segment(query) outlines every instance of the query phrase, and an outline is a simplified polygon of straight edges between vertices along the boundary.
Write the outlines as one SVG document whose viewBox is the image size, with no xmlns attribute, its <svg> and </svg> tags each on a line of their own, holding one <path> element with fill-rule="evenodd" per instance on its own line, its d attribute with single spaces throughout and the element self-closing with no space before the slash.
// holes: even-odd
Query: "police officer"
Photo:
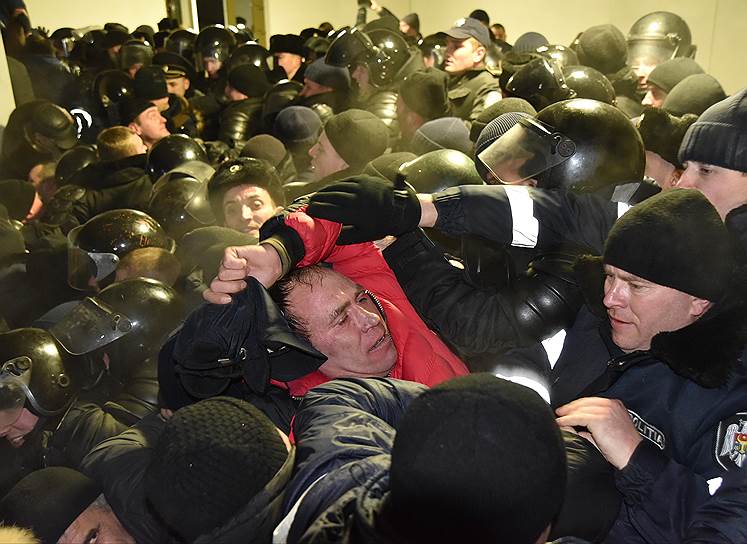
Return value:
<svg viewBox="0 0 747 544">
<path fill-rule="evenodd" d="M 500 100 L 502 96 L 497 79 L 486 69 L 484 61 L 487 49 L 491 44 L 490 33 L 486 26 L 476 19 L 467 18 L 459 21 L 457 25 L 447 31 L 447 45 L 444 69 L 450 76 L 449 87 L 449 98 L 452 104 L 452 114 L 468 121 L 473 121 L 479 116 L 483 109 Z"/>
</svg>

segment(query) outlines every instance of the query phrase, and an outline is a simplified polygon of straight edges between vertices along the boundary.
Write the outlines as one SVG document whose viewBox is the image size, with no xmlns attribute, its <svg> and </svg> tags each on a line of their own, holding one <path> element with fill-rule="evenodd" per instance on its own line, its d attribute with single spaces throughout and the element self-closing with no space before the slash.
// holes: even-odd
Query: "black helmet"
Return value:
<svg viewBox="0 0 747 544">
<path fill-rule="evenodd" d="M 285 198 L 281 181 L 275 169 L 268 161 L 252 158 L 240 157 L 240 158 L 225 162 L 218 169 L 208 183 L 208 196 L 215 218 L 220 223 L 224 222 L 223 205 L 223 197 L 228 190 L 239 185 L 255 185 L 266 190 L 272 198 L 276 206 L 285 206 Z"/>
<path fill-rule="evenodd" d="M 653 67 L 666 60 L 676 57 L 689 57 L 694 58 L 697 48 L 692 42 L 691 32 L 686 22 L 679 16 L 670 12 L 658 11 L 647 14 L 636 21 L 631 27 L 627 38 L 628 46 L 628 62 L 634 69 L 643 64 Z"/>
<path fill-rule="evenodd" d="M 418 46 L 424 59 L 430 59 L 430 63 L 434 68 L 443 69 L 446 58 L 447 36 L 444 32 L 440 32 L 424 37 L 418 44 Z"/>
<path fill-rule="evenodd" d="M 309 64 L 315 60 L 320 58 L 324 58 L 332 42 L 328 38 L 319 36 L 310 36 L 304 43 L 303 47 L 304 57 L 307 63 Z"/>
<path fill-rule="evenodd" d="M 479 175 L 471 158 L 460 151 L 445 149 L 428 152 L 404 164 L 399 168 L 399 173 L 405 176 L 407 182 L 415 188 L 418 193 L 436 193 L 452 187 L 463 185 L 484 185 L 483 181 Z"/>
<path fill-rule="evenodd" d="M 71 287 L 81 290 L 89 290 L 91 277 L 101 281 L 113 274 L 116 270 L 121 258 L 136 249 L 154 247 L 173 253 L 175 246 L 174 240 L 170 238 L 156 220 L 141 211 L 127 209 L 105 211 L 95 216 L 82 225 L 74 228 L 68 233 L 68 281 Z"/>
<path fill-rule="evenodd" d="M 563 45 L 555 44 L 557 45 L 546 45 L 538 47 L 535 51 L 546 58 L 553 60 L 560 65 L 561 69 L 566 66 L 580 64 L 576 52 L 570 48 Z"/>
<path fill-rule="evenodd" d="M 429 152 L 403 164 L 399 170 L 399 175 L 404 175 L 407 182 L 419 193 L 434 193 L 462 185 L 485 185 L 475 168 L 474 162 L 464 153 L 454 150 L 441 149 Z M 439 245 L 442 251 L 458 257 L 461 253 L 461 244 L 458 239 L 434 229 L 425 229 L 428 236 Z"/>
<path fill-rule="evenodd" d="M 369 70 L 370 83 L 376 87 L 385 87 L 399 81 L 418 67 L 423 68 L 421 55 L 414 58 L 405 39 L 399 31 L 394 31 L 383 28 L 371 30 L 366 32 L 371 39 L 377 51 L 373 56 L 368 58 L 366 64 Z M 419 67 L 415 60 L 421 60 Z"/>
<path fill-rule="evenodd" d="M 595 100 L 573 99 L 553 104 L 538 113 L 535 119 L 525 116 L 508 131 L 479 154 L 479 158 L 501 183 L 517 184 L 524 180 L 534 179 L 539 187 L 547 188 L 562 187 L 578 191 L 595 191 L 611 185 L 642 180 L 644 174 L 645 156 L 642 140 L 634 126 L 622 112 L 613 106 Z"/>
<path fill-rule="evenodd" d="M 62 413 L 74 400 L 83 384 L 83 374 L 78 371 L 76 363 L 66 352 L 58 348 L 54 338 L 49 332 L 34 328 L 20 328 L 0 334 L 0 411 L 5 419 L 12 422 L 16 419 L 25 405 L 38 416 L 53 416 Z"/>
<path fill-rule="evenodd" d="M 126 71 L 134 65 L 139 64 L 143 66 L 147 66 L 151 64 L 154 53 L 153 49 L 150 45 L 139 40 L 130 40 L 121 47 L 119 54 L 120 64 L 120 68 Z"/>
<path fill-rule="evenodd" d="M 269 61 L 273 55 L 264 47 L 256 43 L 245 43 L 236 48 L 231 55 L 229 62 L 231 68 L 244 64 L 251 64 L 262 70 L 266 74 L 271 74 L 271 70 Z"/>
<path fill-rule="evenodd" d="M 70 55 L 75 45 L 82 37 L 72 28 L 68 27 L 64 27 L 56 30 L 51 34 L 50 39 L 53 43 L 56 49 L 66 58 L 70 57 Z"/>
<path fill-rule="evenodd" d="M 169 171 L 188 161 L 200 161 L 205 163 L 209 163 L 206 151 L 198 142 L 186 135 L 182 134 L 172 134 L 161 139 L 148 150 L 145 169 L 152 182 L 155 182 L 164 174 Z"/>
<path fill-rule="evenodd" d="M 197 37 L 195 44 L 194 51 L 195 62 L 198 70 L 203 69 L 203 58 L 212 58 L 219 61 L 224 62 L 229 58 L 236 44 L 235 37 L 233 33 L 221 25 L 211 25 L 201 30 Z"/>
<path fill-rule="evenodd" d="M 188 61 L 193 62 L 194 58 L 194 49 L 197 38 L 197 34 L 189 30 L 183 29 L 178 29 L 173 32 L 166 38 L 164 46 L 166 50 L 177 54 L 187 59 Z"/>
<path fill-rule="evenodd" d="M 296 81 L 288 80 L 277 82 L 265 95 L 262 110 L 263 125 L 269 130 L 273 129 L 275 118 L 285 107 L 289 106 L 298 95 L 304 86 Z"/>
<path fill-rule="evenodd" d="M 148 209 L 148 213 L 161 224 L 169 236 L 178 241 L 186 233 L 197 228 L 212 225 L 215 221 L 207 195 L 207 183 L 215 171 L 210 165 L 196 161 L 190 161 L 166 173 L 158 180 L 153 189 Z"/>
<path fill-rule="evenodd" d="M 120 70 L 105 70 L 97 75 L 94 81 L 92 88 L 94 100 L 101 106 L 106 113 L 111 125 L 119 124 L 120 115 L 119 110 L 122 104 L 134 96 L 134 82 L 126 73 Z"/>
<path fill-rule="evenodd" d="M 608 78 L 596 69 L 586 66 L 577 65 L 563 67 L 563 73 L 567 84 L 576 94 L 576 98 L 583 98 L 592 99 L 607 103 L 612 105 L 616 105 L 616 95 L 615 90 Z"/>
<path fill-rule="evenodd" d="M 77 305 L 61 320 L 49 330 L 68 353 L 76 355 L 101 354 L 106 353 L 109 357 L 109 373 L 119 379 L 126 379 L 130 371 L 150 356 L 157 354 L 164 341 L 183 319 L 186 313 L 183 298 L 173 289 L 160 281 L 144 278 L 135 278 L 113 284 L 91 297 L 87 297 Z"/>
<path fill-rule="evenodd" d="M 334 66 L 349 68 L 359 63 L 366 63 L 368 59 L 373 57 L 377 52 L 371 39 L 366 33 L 354 28 L 350 29 L 342 30 L 332 42 L 325 57 L 325 63 Z"/>
<path fill-rule="evenodd" d="M 539 58 L 531 61 L 519 69 L 508 81 L 506 85 L 506 92 L 509 96 L 513 96 L 525 99 L 538 111 L 550 104 L 575 97 L 575 93 L 567 85 L 559 66 L 554 61 L 544 58 Z"/>
<path fill-rule="evenodd" d="M 62 155 L 57 164 L 55 170 L 55 178 L 59 187 L 67 184 L 75 174 L 87 166 L 98 161 L 97 151 L 94 145 L 79 145 L 67 151 Z"/>
</svg>

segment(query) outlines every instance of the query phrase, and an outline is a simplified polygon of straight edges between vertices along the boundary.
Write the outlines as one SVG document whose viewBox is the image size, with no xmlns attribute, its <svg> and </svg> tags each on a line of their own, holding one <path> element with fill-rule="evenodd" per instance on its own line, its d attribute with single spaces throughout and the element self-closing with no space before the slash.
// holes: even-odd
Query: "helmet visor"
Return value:
<svg viewBox="0 0 747 544">
<path fill-rule="evenodd" d="M 676 53 L 676 46 L 665 39 L 633 39 L 628 42 L 628 62 L 635 72 L 641 66 L 656 66 L 661 63 L 674 57 Z"/>
<path fill-rule="evenodd" d="M 82 249 L 75 247 L 68 247 L 68 282 L 71 287 L 78 290 L 87 291 L 93 287 L 94 283 L 102 280 L 114 272 L 119 264 L 119 257 L 112 253 L 106 253 L 88 252 Z"/>
<path fill-rule="evenodd" d="M 28 378 L 28 374 L 27 370 L 30 369 L 30 360 L 26 357 L 19 357 L 3 363 L 0 373 L 0 429 L 11 425 L 17 421 L 20 416 L 26 400 L 26 393 L 28 387 L 23 378 Z"/>
<path fill-rule="evenodd" d="M 76 355 L 86 354 L 111 343 L 130 332 L 133 327 L 133 322 L 126 316 L 91 298 L 87 297 L 77 305 L 60 321 L 50 329 L 50 333 L 54 336 L 67 352 Z"/>
<path fill-rule="evenodd" d="M 504 184 L 516 184 L 535 177 L 542 173 L 567 160 L 575 153 L 576 147 L 573 141 L 562 134 L 553 131 L 535 119 L 527 118 L 521 120 L 478 155 L 478 159 L 488 168 L 496 180 Z"/>
</svg>

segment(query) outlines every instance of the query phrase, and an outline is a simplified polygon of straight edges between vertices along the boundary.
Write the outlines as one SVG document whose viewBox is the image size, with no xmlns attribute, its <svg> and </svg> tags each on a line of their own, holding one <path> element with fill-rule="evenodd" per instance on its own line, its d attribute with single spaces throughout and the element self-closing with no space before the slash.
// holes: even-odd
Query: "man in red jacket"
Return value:
<svg viewBox="0 0 747 544">
<path fill-rule="evenodd" d="M 271 292 L 296 332 L 310 341 L 313 346 L 327 357 L 327 361 L 315 372 L 288 384 L 292 396 L 303 396 L 308 389 L 333 378 L 386 376 L 413 381 L 432 386 L 455 376 L 467 374 L 468 368 L 423 322 L 409 302 L 377 247 L 372 243 L 337 246 L 336 242 L 341 228 L 340 224 L 312 218 L 302 212 L 294 212 L 278 218 L 271 228 L 263 228 L 261 245 L 227 248 L 218 276 L 204 296 L 212 303 L 229 303 L 231 294 L 245 289 L 244 277 L 253 276 L 268 288 L 278 282 Z M 330 264 L 331 269 L 316 265 L 323 262 Z"/>
</svg>

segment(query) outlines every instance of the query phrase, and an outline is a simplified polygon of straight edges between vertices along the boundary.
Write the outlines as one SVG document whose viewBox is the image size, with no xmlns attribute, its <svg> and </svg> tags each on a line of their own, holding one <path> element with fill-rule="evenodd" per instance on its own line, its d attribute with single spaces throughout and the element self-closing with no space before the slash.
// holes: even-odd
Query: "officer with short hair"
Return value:
<svg viewBox="0 0 747 544">
<path fill-rule="evenodd" d="M 449 88 L 449 97 L 453 110 L 453 115 L 468 121 L 475 121 L 483 109 L 502 99 L 499 82 L 485 67 L 485 57 L 488 49 L 491 45 L 490 33 L 487 27 L 477 19 L 467 18 L 460 21 L 445 33 L 448 37 L 444 70 L 450 75 Z"/>
</svg>

